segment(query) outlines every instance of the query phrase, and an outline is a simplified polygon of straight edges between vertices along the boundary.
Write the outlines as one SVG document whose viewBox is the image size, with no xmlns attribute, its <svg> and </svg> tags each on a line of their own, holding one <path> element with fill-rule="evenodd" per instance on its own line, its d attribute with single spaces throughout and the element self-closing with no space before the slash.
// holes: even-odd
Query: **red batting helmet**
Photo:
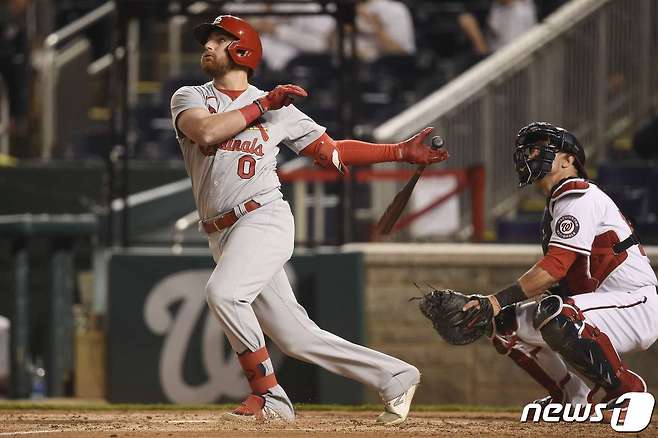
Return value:
<svg viewBox="0 0 658 438">
<path fill-rule="evenodd" d="M 230 15 L 220 15 L 211 23 L 204 23 L 199 25 L 194 28 L 194 37 L 204 46 L 208 40 L 209 35 L 214 31 L 224 31 L 238 39 L 232 42 L 227 49 L 230 57 L 236 64 L 250 68 L 253 72 L 260 63 L 262 56 L 262 45 L 257 31 L 246 21 L 240 18 Z"/>
</svg>

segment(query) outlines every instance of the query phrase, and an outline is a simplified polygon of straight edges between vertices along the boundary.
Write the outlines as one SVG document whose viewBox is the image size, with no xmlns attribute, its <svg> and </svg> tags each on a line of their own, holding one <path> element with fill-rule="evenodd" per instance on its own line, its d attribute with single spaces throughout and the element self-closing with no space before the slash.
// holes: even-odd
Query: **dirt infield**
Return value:
<svg viewBox="0 0 658 438">
<path fill-rule="evenodd" d="M 444 436 L 470 437 L 475 436 L 503 436 L 526 437 L 547 436 L 598 437 L 619 435 L 608 425 L 594 424 L 581 425 L 567 424 L 521 424 L 518 420 L 518 414 L 490 412 L 415 412 L 403 425 L 392 427 L 376 426 L 374 419 L 378 412 L 320 411 L 306 410 L 299 412 L 297 421 L 292 424 L 263 423 L 259 424 L 226 421 L 221 419 L 217 411 L 117 411 L 31 410 L 0 410 L 0 436 L 43 437 L 52 436 L 78 438 L 102 437 L 107 438 L 177 437 L 194 438 L 267 436 L 276 437 L 316 436 L 321 437 L 375 437 Z M 652 423 L 640 436 L 658 436 L 658 429 L 655 417 Z"/>
</svg>

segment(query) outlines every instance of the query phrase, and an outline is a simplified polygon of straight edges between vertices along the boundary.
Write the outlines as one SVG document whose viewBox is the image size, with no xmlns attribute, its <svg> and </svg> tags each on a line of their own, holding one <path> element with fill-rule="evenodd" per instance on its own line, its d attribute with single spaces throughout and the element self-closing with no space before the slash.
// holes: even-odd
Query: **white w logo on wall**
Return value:
<svg viewBox="0 0 658 438">
<path fill-rule="evenodd" d="M 148 328 L 154 333 L 165 337 L 160 354 L 159 367 L 159 380 L 164 393 L 172 403 L 212 403 L 222 397 L 238 399 L 249 393 L 249 388 L 239 363 L 235 354 L 224 355 L 224 345 L 227 341 L 217 322 L 210 312 L 204 312 L 206 306 L 205 286 L 211 270 L 187 270 L 166 277 L 155 285 L 146 299 L 144 307 L 144 319 Z M 191 337 L 200 317 L 206 314 L 201 341 L 202 361 L 208 380 L 199 384 L 189 384 L 184 377 L 184 365 L 190 343 L 197 341 Z M 175 313 L 171 307 L 180 302 Z"/>
</svg>

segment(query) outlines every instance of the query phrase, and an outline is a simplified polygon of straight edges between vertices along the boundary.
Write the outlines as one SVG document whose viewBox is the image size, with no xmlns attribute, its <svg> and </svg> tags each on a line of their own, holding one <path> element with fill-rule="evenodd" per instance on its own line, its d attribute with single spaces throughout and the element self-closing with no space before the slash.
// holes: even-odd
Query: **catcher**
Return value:
<svg viewBox="0 0 658 438">
<path fill-rule="evenodd" d="M 586 178 L 584 150 L 574 135 L 563 129 L 545 122 L 535 122 L 519 130 L 514 157 L 520 187 L 533 184 L 546 195 L 546 205 L 542 222 L 541 237 L 544 256 L 513 284 L 491 295 L 464 295 L 450 290 L 434 291 L 425 295 L 420 304 L 421 310 L 447 342 L 458 345 L 472 342 L 485 334 L 489 335 L 498 351 L 507 355 L 549 391 L 548 397 L 535 401 L 542 404 L 561 403 L 611 402 L 626 392 L 646 392 L 645 381 L 621 361 L 620 354 L 649 348 L 658 338 L 658 282 L 637 236 L 614 202 L 598 187 Z M 591 389 L 578 375 L 571 372 L 567 365 L 592 382 Z"/>
</svg>

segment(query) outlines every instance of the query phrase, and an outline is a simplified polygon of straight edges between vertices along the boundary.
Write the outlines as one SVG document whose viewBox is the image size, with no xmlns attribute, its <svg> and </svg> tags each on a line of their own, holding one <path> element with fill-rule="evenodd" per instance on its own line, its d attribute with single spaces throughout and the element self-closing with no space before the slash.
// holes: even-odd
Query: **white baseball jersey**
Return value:
<svg viewBox="0 0 658 438">
<path fill-rule="evenodd" d="M 566 279 L 570 289 L 575 293 L 594 292 L 633 292 L 646 286 L 658 284 L 655 274 L 641 245 L 633 245 L 618 254 L 614 254 L 612 250 L 613 245 L 630 237 L 633 231 L 615 203 L 598 186 L 581 178 L 571 178 L 562 182 L 553 191 L 547 207 L 550 218 L 550 236 L 543 236 L 548 244 L 578 253 L 579 257 L 569 271 Z"/>
<path fill-rule="evenodd" d="M 185 86 L 175 92 L 171 100 L 172 119 L 188 173 L 191 177 L 197 208 L 201 219 L 208 219 L 230 210 L 239 204 L 252 199 L 263 205 L 281 197 L 280 182 L 276 173 L 276 157 L 279 151 L 279 144 L 283 143 L 297 153 L 324 134 L 325 129 L 292 105 L 273 111 L 268 111 L 253 124 L 232 138 L 210 148 L 201 148 L 178 129 L 177 118 L 184 111 L 191 108 L 204 108 L 210 113 L 219 113 L 239 109 L 250 104 L 267 93 L 251 85 L 238 97 L 234 100 L 214 87 L 212 81 L 199 86 Z"/>
</svg>

